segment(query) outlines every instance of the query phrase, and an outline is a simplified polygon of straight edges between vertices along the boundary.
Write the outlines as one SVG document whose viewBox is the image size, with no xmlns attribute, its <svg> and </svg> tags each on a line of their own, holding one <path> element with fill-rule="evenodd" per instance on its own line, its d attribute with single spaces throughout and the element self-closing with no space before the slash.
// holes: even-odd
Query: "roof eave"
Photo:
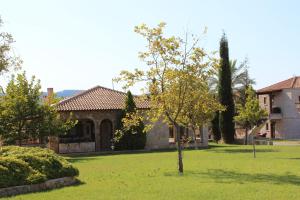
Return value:
<svg viewBox="0 0 300 200">
<path fill-rule="evenodd" d="M 257 91 L 256 94 L 258 95 L 271 94 L 277 92 L 281 92 L 282 90 L 281 88 L 280 90 L 276 90 L 262 91 Z"/>
</svg>

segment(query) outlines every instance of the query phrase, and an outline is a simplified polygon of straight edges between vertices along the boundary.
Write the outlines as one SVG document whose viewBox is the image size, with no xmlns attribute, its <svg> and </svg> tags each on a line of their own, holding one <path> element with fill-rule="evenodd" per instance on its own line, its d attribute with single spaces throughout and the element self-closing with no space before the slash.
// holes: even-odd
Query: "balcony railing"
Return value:
<svg viewBox="0 0 300 200">
<path fill-rule="evenodd" d="M 271 113 L 274 114 L 281 114 L 281 108 L 279 107 L 273 107 Z"/>
<path fill-rule="evenodd" d="M 273 118 L 273 120 L 277 120 L 282 119 L 282 112 L 280 107 L 273 107 L 269 116 L 269 117 L 272 121 Z"/>
</svg>

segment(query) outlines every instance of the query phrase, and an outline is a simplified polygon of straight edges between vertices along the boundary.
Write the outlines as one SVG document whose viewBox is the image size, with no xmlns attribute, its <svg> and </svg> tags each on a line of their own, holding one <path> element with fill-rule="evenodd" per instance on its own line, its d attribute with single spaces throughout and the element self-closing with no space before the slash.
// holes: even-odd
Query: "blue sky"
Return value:
<svg viewBox="0 0 300 200">
<path fill-rule="evenodd" d="M 117 76 L 121 69 L 128 70 L 143 66 L 137 57 L 137 52 L 143 50 L 145 45 L 144 40 L 133 31 L 134 26 L 143 23 L 153 26 L 164 20 L 167 24 L 167 34 L 183 36 L 186 30 L 195 34 L 201 34 L 206 25 L 209 31 L 199 44 L 210 51 L 218 50 L 219 40 L 224 30 L 229 38 L 230 58 L 241 61 L 247 56 L 250 62 L 250 74 L 257 82 L 255 87 L 259 88 L 295 75 L 299 75 L 300 41 L 300 1 L 254 0 L 249 1 L 235 0 L 185 0 L 180 1 L 172 0 L 168 1 L 156 0 L 147 1 L 137 0 L 118 1 L 74 0 L 0 0 L 0 14 L 5 24 L 3 28 L 14 36 L 16 42 L 14 46 L 15 52 L 21 56 L 24 61 L 23 69 L 27 71 L 28 75 L 35 75 L 40 79 L 44 90 L 48 87 L 53 87 L 56 91 L 64 89 L 87 89 L 96 85 L 112 87 L 111 79 Z M 115 88 L 121 88 L 115 84 Z"/>
</svg>

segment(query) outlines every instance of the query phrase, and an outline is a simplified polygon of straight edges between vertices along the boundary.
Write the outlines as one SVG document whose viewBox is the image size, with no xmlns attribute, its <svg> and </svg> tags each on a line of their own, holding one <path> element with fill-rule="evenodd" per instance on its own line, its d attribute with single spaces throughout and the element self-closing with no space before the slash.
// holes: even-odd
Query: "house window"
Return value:
<svg viewBox="0 0 300 200">
<path fill-rule="evenodd" d="M 263 99 L 265 105 L 267 101 L 267 98 L 265 97 Z"/>
<path fill-rule="evenodd" d="M 186 127 L 185 130 L 185 135 L 187 139 L 189 136 L 189 128 Z"/>
<path fill-rule="evenodd" d="M 173 126 L 169 126 L 169 138 L 174 138 L 174 127 Z"/>
<path fill-rule="evenodd" d="M 268 132 L 269 128 L 269 123 L 266 123 L 266 129 Z"/>
<path fill-rule="evenodd" d="M 185 135 L 185 127 L 181 126 L 180 127 L 180 138 L 183 138 Z"/>
</svg>

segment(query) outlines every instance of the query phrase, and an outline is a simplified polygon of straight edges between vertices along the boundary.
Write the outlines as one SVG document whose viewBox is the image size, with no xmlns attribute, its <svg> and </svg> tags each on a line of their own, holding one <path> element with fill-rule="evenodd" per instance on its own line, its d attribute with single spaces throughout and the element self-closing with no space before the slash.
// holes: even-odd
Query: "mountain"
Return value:
<svg viewBox="0 0 300 200">
<path fill-rule="evenodd" d="M 83 91 L 84 90 L 64 90 L 56 92 L 56 95 L 59 97 L 63 97 L 63 98 L 67 97 L 72 96 L 79 93 Z"/>
<path fill-rule="evenodd" d="M 60 98 L 64 98 L 72 96 L 79 93 L 83 91 L 84 90 L 64 90 L 56 92 L 55 92 L 57 96 L 58 97 Z M 47 96 L 47 92 L 43 92 L 43 95 L 44 97 Z"/>
</svg>

